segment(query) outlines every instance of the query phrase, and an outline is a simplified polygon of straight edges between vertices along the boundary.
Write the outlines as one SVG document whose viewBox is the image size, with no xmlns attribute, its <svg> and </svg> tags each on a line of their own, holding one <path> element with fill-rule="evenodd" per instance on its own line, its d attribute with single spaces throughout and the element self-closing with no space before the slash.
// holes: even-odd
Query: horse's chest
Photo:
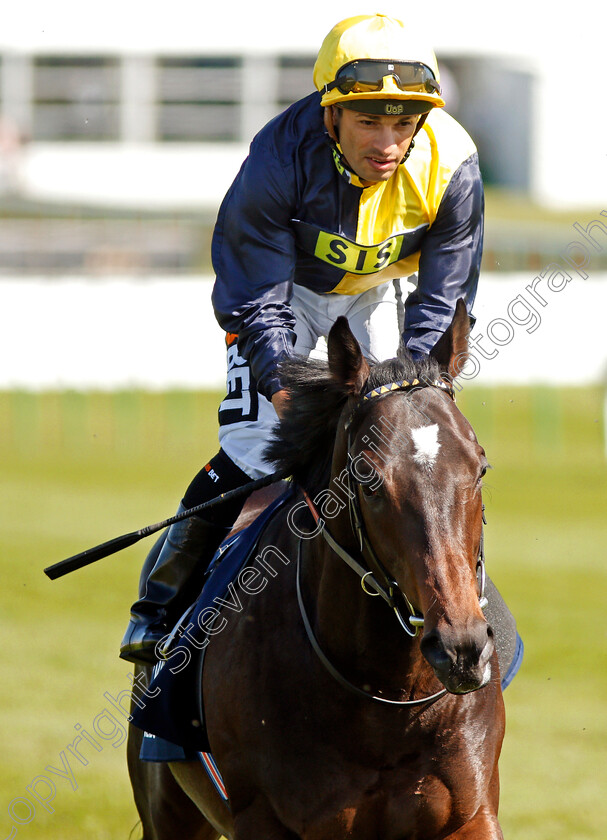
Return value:
<svg viewBox="0 0 607 840">
<path fill-rule="evenodd" d="M 428 840 L 445 836 L 447 829 L 464 822 L 475 812 L 471 801 L 467 803 L 462 802 L 448 781 L 432 773 L 418 779 L 411 770 L 370 772 L 367 783 L 357 785 L 356 774 L 338 777 L 338 781 L 332 790 L 318 789 L 315 807 L 307 810 L 304 830 L 296 830 L 304 840 L 346 840 L 353 837 L 362 840 Z M 297 828 L 292 822 L 290 828 Z"/>
<path fill-rule="evenodd" d="M 447 828 L 463 824 L 476 812 L 483 797 L 485 785 L 468 760 L 443 762 L 437 754 L 431 762 L 417 751 L 383 758 L 394 764 L 385 764 L 375 756 L 365 763 L 354 760 L 351 748 L 340 748 L 327 737 L 321 750 L 308 743 L 307 749 L 297 749 L 297 743 L 289 742 L 294 752 L 282 757 L 280 779 L 272 779 L 269 788 L 274 790 L 273 808 L 284 824 L 303 840 L 345 840 L 354 837 L 358 840 L 427 840 L 445 836 Z"/>
<path fill-rule="evenodd" d="M 209 730 L 223 733 L 223 747 L 216 754 L 220 767 L 233 768 L 226 776 L 228 788 L 235 783 L 234 814 L 238 814 L 241 802 L 245 812 L 251 800 L 264 802 L 264 813 L 269 825 L 277 825 L 303 840 L 433 840 L 446 837 L 453 826 L 462 825 L 477 811 L 486 790 L 486 777 L 481 771 L 492 748 L 483 728 L 478 726 L 464 738 L 459 734 L 461 718 L 453 711 L 446 726 L 436 709 L 411 719 L 405 714 L 364 703 L 342 694 L 321 670 L 312 683 L 307 676 L 315 662 L 309 647 L 298 648 L 302 629 L 286 621 L 273 631 L 273 644 L 258 650 L 254 661 L 243 653 L 246 647 L 241 638 L 208 660 L 218 669 L 213 679 L 222 686 L 221 702 L 210 692 L 208 706 Z M 257 622 L 241 622 L 241 633 L 251 633 Z M 453 702 L 448 699 L 440 707 L 442 716 Z M 241 779 L 249 779 L 241 790 Z"/>
</svg>

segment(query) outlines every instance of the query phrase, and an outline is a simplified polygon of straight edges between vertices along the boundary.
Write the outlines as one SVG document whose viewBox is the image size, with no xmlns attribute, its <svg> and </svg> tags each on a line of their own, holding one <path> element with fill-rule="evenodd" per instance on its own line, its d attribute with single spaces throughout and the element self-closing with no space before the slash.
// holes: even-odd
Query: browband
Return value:
<svg viewBox="0 0 607 840">
<path fill-rule="evenodd" d="M 408 390 L 430 386 L 439 388 L 449 394 L 449 396 L 454 400 L 454 390 L 451 384 L 441 379 L 429 380 L 422 381 L 417 378 L 411 381 L 403 380 L 382 385 L 370 391 L 362 397 L 363 401 L 395 391 L 400 390 Z"/>
</svg>

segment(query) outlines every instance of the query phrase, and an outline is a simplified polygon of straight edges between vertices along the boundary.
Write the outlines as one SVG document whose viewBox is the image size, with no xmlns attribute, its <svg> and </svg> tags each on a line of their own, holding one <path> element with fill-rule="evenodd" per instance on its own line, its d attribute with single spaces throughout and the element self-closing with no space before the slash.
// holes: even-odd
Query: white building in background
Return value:
<svg viewBox="0 0 607 840">
<path fill-rule="evenodd" d="M 0 355 L 12 361 L 1 370 L 0 388 L 220 387 L 224 374 L 222 338 L 209 307 L 210 280 L 179 269 L 197 247 L 201 226 L 182 217 L 171 227 L 166 211 L 191 209 L 211 217 L 243 160 L 252 136 L 269 118 L 312 89 L 311 70 L 318 46 L 332 24 L 349 15 L 377 10 L 356 0 L 308 0 L 297 8 L 283 0 L 233 1 L 228 5 L 199 0 L 107 0 L 97 4 L 61 0 L 20 0 L 4 18 L 0 30 L 0 197 L 23 196 L 38 200 L 162 211 L 160 222 L 139 223 L 138 214 L 109 218 L 5 219 L 0 227 L 0 252 L 6 255 L 0 274 L 1 310 L 8 314 L 0 335 Z M 607 128 L 601 83 L 602 29 L 593 0 L 578 0 L 565 21 L 553 9 L 533 0 L 514 0 L 499 9 L 484 0 L 436 0 L 405 9 L 433 32 L 449 109 L 476 139 L 486 180 L 523 191 L 549 207 L 581 207 L 584 226 L 606 208 Z M 602 318 L 607 305 L 605 275 L 593 269 L 589 280 L 575 270 L 527 320 L 513 304 L 528 292 L 536 273 L 568 254 L 577 233 L 567 228 L 540 250 L 541 226 L 520 224 L 501 230 L 503 251 L 512 243 L 535 253 L 536 265 L 511 276 L 485 274 L 476 309 L 476 336 L 496 334 L 480 359 L 477 382 L 580 382 L 578 359 L 563 336 L 583 324 L 585 351 L 595 367 L 583 366 L 589 381 L 603 381 L 607 364 Z M 402 17 L 404 4 L 385 0 L 380 10 Z"/>
<path fill-rule="evenodd" d="M 273 115 L 312 90 L 311 69 L 321 39 L 335 20 L 363 10 L 360 3 L 310 1 L 295 13 L 279 2 L 216 4 L 211 8 L 201 0 L 175 0 L 171 3 L 108 0 L 85 16 L 82 5 L 63 0 L 49 4 L 23 0 L 19 27 L 11 19 L 0 34 L 0 149 L 4 149 L 2 178 L 6 190 L 18 188 L 30 198 L 140 207 L 214 209 L 240 166 L 252 136 Z M 591 47 L 596 26 L 584 11 L 585 0 L 576 6 L 576 18 L 559 24 L 531 3 L 515 0 L 499 18 L 477 0 L 453 4 L 438 0 L 427 14 L 419 7 L 419 21 L 436 33 L 435 46 L 444 74 L 449 109 L 468 129 L 478 143 L 486 181 L 529 193 L 536 200 L 550 206 L 604 207 L 607 123 L 597 86 L 602 74 Z M 23 137 L 19 151 L 14 147 L 14 130 Z M 403 13 L 402 4 L 393 5 L 393 13 Z"/>
<path fill-rule="evenodd" d="M 298 98 L 310 92 L 312 56 L 240 54 L 227 44 L 222 54 L 156 52 L 144 55 L 97 50 L 87 54 L 62 51 L 5 53 L 0 55 L 0 100 L 4 125 L 20 132 L 23 138 L 19 175 L 22 192 L 29 197 L 142 207 L 210 209 L 217 206 L 247 153 L 248 143 L 259 127 Z"/>
</svg>

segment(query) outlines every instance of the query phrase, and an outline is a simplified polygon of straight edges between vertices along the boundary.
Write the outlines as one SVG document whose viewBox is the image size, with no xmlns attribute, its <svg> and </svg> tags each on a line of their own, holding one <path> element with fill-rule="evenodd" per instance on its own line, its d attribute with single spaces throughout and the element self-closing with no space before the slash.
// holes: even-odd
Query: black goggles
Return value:
<svg viewBox="0 0 607 840">
<path fill-rule="evenodd" d="M 411 91 L 440 94 L 440 87 L 431 69 L 421 62 L 402 62 L 374 59 L 361 59 L 349 62 L 341 67 L 337 72 L 335 80 L 326 85 L 323 92 L 327 93 L 337 87 L 342 94 L 355 93 L 364 93 L 382 90 L 384 76 L 392 76 L 400 89 L 404 91 Z"/>
</svg>

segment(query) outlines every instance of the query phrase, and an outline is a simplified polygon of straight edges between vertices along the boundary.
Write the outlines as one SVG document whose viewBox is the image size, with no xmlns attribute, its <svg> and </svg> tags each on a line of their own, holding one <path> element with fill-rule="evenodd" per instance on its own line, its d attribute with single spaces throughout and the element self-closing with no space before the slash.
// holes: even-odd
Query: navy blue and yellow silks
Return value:
<svg viewBox="0 0 607 840">
<path fill-rule="evenodd" d="M 319 93 L 315 93 L 298 102 L 270 122 L 253 140 L 249 155 L 221 205 L 211 249 L 216 278 L 212 299 L 219 324 L 227 331 L 239 334 L 239 353 L 249 360 L 260 391 L 268 398 L 279 384 L 276 364 L 292 351 L 294 318 L 290 303 L 294 283 L 316 292 L 353 295 L 394 279 L 418 274 L 417 287 L 405 301 L 405 344 L 415 355 L 429 351 L 450 323 L 457 298 L 465 298 L 470 313 L 475 296 L 481 259 L 483 223 L 483 191 L 475 146 L 466 131 L 444 111 L 434 108 L 416 137 L 410 157 L 389 180 L 365 186 L 346 166 L 324 126 Z"/>
</svg>

